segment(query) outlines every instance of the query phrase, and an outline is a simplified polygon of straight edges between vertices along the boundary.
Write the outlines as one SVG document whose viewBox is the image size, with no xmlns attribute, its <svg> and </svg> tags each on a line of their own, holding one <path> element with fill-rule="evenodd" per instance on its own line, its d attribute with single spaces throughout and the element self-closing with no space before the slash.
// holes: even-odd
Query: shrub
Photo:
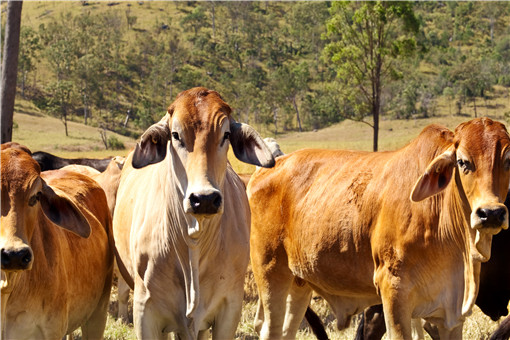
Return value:
<svg viewBox="0 0 510 340">
<path fill-rule="evenodd" d="M 109 137 L 108 138 L 108 147 L 113 150 L 121 150 L 125 148 L 124 143 L 121 141 L 115 136 L 111 136 Z"/>
</svg>

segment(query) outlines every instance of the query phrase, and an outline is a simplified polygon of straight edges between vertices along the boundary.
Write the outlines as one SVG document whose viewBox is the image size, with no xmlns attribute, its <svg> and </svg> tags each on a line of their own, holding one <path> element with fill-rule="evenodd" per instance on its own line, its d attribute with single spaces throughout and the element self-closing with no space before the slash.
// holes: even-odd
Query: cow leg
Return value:
<svg viewBox="0 0 510 340">
<path fill-rule="evenodd" d="M 130 289 L 125 280 L 121 276 L 119 272 L 118 279 L 118 312 L 117 317 L 122 320 L 123 323 L 128 324 L 129 322 L 128 304 L 129 298 Z"/>
<path fill-rule="evenodd" d="M 411 323 L 412 329 L 412 339 L 415 340 L 421 340 L 425 339 L 424 330 L 423 326 L 422 325 L 422 319 L 416 318 L 414 319 L 412 319 L 412 325 Z"/>
<path fill-rule="evenodd" d="M 284 325 L 283 326 L 283 339 L 294 339 L 305 314 L 307 308 L 310 303 L 312 295 L 312 289 L 302 280 L 297 278 L 293 281 L 287 300 Z"/>
<path fill-rule="evenodd" d="M 89 318 L 85 323 L 81 325 L 82 335 L 82 340 L 91 339 L 103 339 L 103 335 L 106 325 L 109 302 L 110 296 L 112 277 L 112 272 L 109 277 L 106 281 L 110 284 L 105 284 L 105 288 L 96 308 Z"/>
<path fill-rule="evenodd" d="M 263 316 L 263 321 L 260 331 L 260 339 L 282 339 L 283 334 L 282 332 L 285 319 L 286 303 L 288 293 L 294 278 L 288 267 L 281 266 L 276 269 L 269 272 L 261 273 L 257 273 L 254 266 L 254 273 L 259 289 L 259 297 L 261 301 L 263 312 L 257 314 L 258 317 Z M 256 323 L 260 321 L 256 320 Z"/>
<path fill-rule="evenodd" d="M 412 320 L 411 315 L 411 311 L 409 307 L 409 298 L 408 294 L 404 294 L 402 291 L 390 288 L 388 290 L 381 289 L 381 297 L 383 304 L 384 315 L 388 338 L 391 339 L 412 339 L 412 330 L 411 326 Z M 384 294 L 385 290 L 390 294 Z"/>
<path fill-rule="evenodd" d="M 254 328 L 257 334 L 260 334 L 263 324 L 264 320 L 264 311 L 262 303 L 260 297 L 257 302 L 257 309 L 254 322 Z"/>
<path fill-rule="evenodd" d="M 231 295 L 216 316 L 214 324 L 212 328 L 212 339 L 233 339 L 241 316 L 242 309 L 243 291 L 241 286 L 241 290 L 237 292 L 232 292 Z"/>
<path fill-rule="evenodd" d="M 450 339 L 454 340 L 455 339 L 462 339 L 462 335 L 463 323 L 462 324 L 456 327 L 451 330 L 449 330 L 445 327 L 442 325 L 436 325 L 438 329 L 439 334 L 439 338 L 442 340 L 446 340 Z"/>
<path fill-rule="evenodd" d="M 153 302 L 146 292 L 145 288 L 141 282 L 136 282 L 134 292 L 133 317 L 135 332 L 138 339 L 147 339 L 162 340 L 167 339 L 167 333 L 163 333 L 164 326 L 158 319 L 157 315 L 158 315 Z"/>
<path fill-rule="evenodd" d="M 209 339 L 209 335 L 210 335 L 209 329 L 205 329 L 207 330 L 203 330 L 199 331 L 198 335 L 197 340 L 205 340 Z"/>
</svg>

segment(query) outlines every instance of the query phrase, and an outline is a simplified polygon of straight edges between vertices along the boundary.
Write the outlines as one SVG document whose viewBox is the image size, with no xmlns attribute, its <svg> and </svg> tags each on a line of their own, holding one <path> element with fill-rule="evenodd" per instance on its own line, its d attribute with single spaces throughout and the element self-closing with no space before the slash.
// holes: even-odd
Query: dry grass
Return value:
<svg viewBox="0 0 510 340">
<path fill-rule="evenodd" d="M 254 329 L 253 324 L 257 308 L 257 297 L 256 288 L 251 271 L 247 272 L 245 286 L 245 296 L 240 323 L 239 323 L 235 338 L 238 339 L 248 340 L 259 339 Z M 359 321 L 359 317 L 354 317 L 349 328 L 340 331 L 336 329 L 336 322 L 335 318 L 326 302 L 321 298 L 317 296 L 311 302 L 311 307 L 319 316 L 323 322 L 328 335 L 331 340 L 339 340 L 354 339 Z M 501 320 L 497 322 L 492 321 L 475 306 L 472 315 L 468 317 L 464 325 L 463 334 L 464 339 L 477 340 L 486 340 L 498 326 Z M 126 325 L 117 320 L 110 314 L 108 318 L 105 334 L 105 340 L 114 340 L 135 339 L 135 336 L 132 324 Z M 297 335 L 297 339 L 302 340 L 309 340 L 316 339 L 305 321 L 303 321 Z M 116 289 L 112 289 L 112 300 L 110 312 L 116 314 L 116 309 L 114 300 L 116 299 Z M 78 330 L 75 334 L 75 340 L 80 339 L 80 333 Z M 426 339 L 431 339 L 428 334 L 424 334 Z M 388 340 L 387 335 L 382 338 Z M 132 313 L 132 307 L 129 312 Z"/>
</svg>

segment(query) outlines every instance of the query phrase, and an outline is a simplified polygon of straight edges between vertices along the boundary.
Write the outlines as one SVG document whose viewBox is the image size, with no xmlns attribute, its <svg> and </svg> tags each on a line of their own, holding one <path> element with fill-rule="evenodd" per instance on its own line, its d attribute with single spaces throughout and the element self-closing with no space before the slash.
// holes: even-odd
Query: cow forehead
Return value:
<svg viewBox="0 0 510 340">
<path fill-rule="evenodd" d="M 170 107 L 168 111 L 172 118 L 178 119 L 185 129 L 191 132 L 192 130 L 195 134 L 202 131 L 209 131 L 214 130 L 222 125 L 224 120 L 229 118 L 231 110 L 228 104 L 223 101 L 221 97 L 217 92 L 208 90 L 204 88 L 195 88 L 181 93 L 175 101 Z"/>
<path fill-rule="evenodd" d="M 2 190 L 15 191 L 26 190 L 31 186 L 35 179 L 39 177 L 40 172 L 40 168 L 37 162 L 27 153 L 24 150 L 15 148 L 3 149 L 1 155 L 1 180 Z"/>
<path fill-rule="evenodd" d="M 457 149 L 461 148 L 465 150 L 469 150 L 470 156 L 481 155 L 487 155 L 505 151 L 510 145 L 510 138 L 505 126 L 502 123 L 494 121 L 488 118 L 480 118 L 459 125 L 456 129 L 454 142 Z"/>
</svg>

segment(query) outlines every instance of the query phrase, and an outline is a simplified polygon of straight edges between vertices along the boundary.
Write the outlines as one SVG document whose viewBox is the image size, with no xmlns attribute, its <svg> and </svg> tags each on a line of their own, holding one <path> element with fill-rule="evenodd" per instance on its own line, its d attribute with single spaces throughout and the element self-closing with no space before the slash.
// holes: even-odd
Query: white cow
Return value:
<svg viewBox="0 0 510 340">
<path fill-rule="evenodd" d="M 135 150 L 126 159 L 118 192 L 114 221 L 114 234 L 119 255 L 130 274 L 126 281 L 134 280 L 134 321 L 137 337 L 142 339 L 164 339 L 167 332 L 175 332 L 180 339 L 205 338 L 211 326 L 213 339 L 233 339 L 240 318 L 243 295 L 243 282 L 249 258 L 250 211 L 243 184 L 227 161 L 228 145 L 232 145 L 236 157 L 245 162 L 261 166 L 274 166 L 274 158 L 260 136 L 249 126 L 235 122 L 230 115 L 231 109 L 216 92 L 201 88 L 195 88 L 179 94 L 163 119 L 145 132 Z"/>
</svg>

